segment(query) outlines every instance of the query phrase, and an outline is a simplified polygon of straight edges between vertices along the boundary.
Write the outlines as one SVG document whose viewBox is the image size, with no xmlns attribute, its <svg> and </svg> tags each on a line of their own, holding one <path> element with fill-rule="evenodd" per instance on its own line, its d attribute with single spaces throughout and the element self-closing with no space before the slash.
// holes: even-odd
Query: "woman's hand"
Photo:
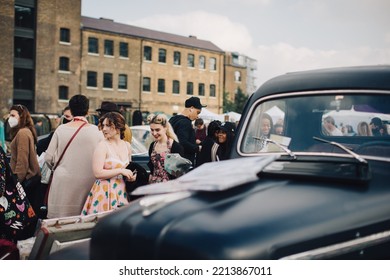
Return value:
<svg viewBox="0 0 390 280">
<path fill-rule="evenodd" d="M 131 182 L 134 182 L 136 179 L 137 174 L 136 169 L 133 173 L 131 170 L 127 169 L 121 169 L 121 175 L 127 180 Z"/>
</svg>

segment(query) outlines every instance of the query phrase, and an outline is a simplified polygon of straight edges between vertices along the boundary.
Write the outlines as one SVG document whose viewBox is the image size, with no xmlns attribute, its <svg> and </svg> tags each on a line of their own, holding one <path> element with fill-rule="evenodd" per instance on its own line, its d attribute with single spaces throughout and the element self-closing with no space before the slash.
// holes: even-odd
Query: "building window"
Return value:
<svg viewBox="0 0 390 280">
<path fill-rule="evenodd" d="M 239 63 L 239 58 L 238 54 L 234 53 L 232 53 L 232 63 L 238 65 Z"/>
<path fill-rule="evenodd" d="M 201 96 L 205 96 L 205 84 L 203 83 L 199 83 L 198 88 L 198 95 Z"/>
<path fill-rule="evenodd" d="M 99 52 L 98 39 L 93 37 L 89 37 L 88 40 L 88 53 L 94 53 L 98 54 Z"/>
<path fill-rule="evenodd" d="M 165 93 L 165 80 L 163 79 L 158 79 L 158 92 L 161 93 Z"/>
<path fill-rule="evenodd" d="M 104 55 L 111 56 L 115 55 L 114 54 L 114 42 L 111 40 L 105 40 L 104 43 Z"/>
<path fill-rule="evenodd" d="M 151 81 L 149 77 L 144 77 L 143 80 L 143 91 L 150 92 L 151 90 L 151 84 L 150 80 Z"/>
<path fill-rule="evenodd" d="M 177 80 L 173 80 L 172 88 L 172 92 L 175 94 L 180 94 L 180 82 Z"/>
<path fill-rule="evenodd" d="M 152 47 L 148 46 L 144 46 L 144 60 L 149 61 L 153 60 L 152 59 Z"/>
<path fill-rule="evenodd" d="M 159 51 L 159 55 L 158 62 L 162 63 L 166 63 L 166 49 L 164 49 L 160 48 Z"/>
<path fill-rule="evenodd" d="M 119 74 L 118 79 L 118 89 L 127 89 L 127 75 L 125 74 Z"/>
<path fill-rule="evenodd" d="M 210 97 L 215 97 L 216 95 L 216 86 L 213 84 L 211 84 L 210 87 Z"/>
<path fill-rule="evenodd" d="M 216 66 L 216 59 L 214 58 L 210 58 L 210 70 L 215 71 L 217 69 Z"/>
<path fill-rule="evenodd" d="M 240 82 L 241 80 L 241 72 L 239 71 L 235 71 L 234 74 L 234 79 L 236 82 Z"/>
<path fill-rule="evenodd" d="M 69 92 L 69 88 L 66 86 L 59 86 L 58 98 L 64 100 L 68 100 L 69 98 L 68 96 Z"/>
<path fill-rule="evenodd" d="M 120 42 L 119 47 L 120 57 L 128 57 L 128 43 L 122 42 Z"/>
<path fill-rule="evenodd" d="M 59 70 L 65 71 L 69 71 L 69 58 L 67 57 L 60 57 L 59 60 Z"/>
<path fill-rule="evenodd" d="M 14 68 L 14 87 L 15 89 L 19 89 L 32 90 L 33 88 L 34 75 L 34 71 L 31 69 Z"/>
<path fill-rule="evenodd" d="M 15 26 L 25 28 L 34 29 L 35 23 L 35 15 L 34 8 L 15 5 Z"/>
<path fill-rule="evenodd" d="M 187 95 L 193 95 L 193 82 L 187 82 Z"/>
<path fill-rule="evenodd" d="M 60 42 L 63 42 L 70 43 L 70 29 L 66 28 L 60 28 Z"/>
<path fill-rule="evenodd" d="M 103 88 L 111 89 L 113 86 L 113 77 L 112 73 L 104 73 L 103 76 Z"/>
<path fill-rule="evenodd" d="M 87 87 L 97 87 L 97 72 L 92 71 L 88 71 L 87 74 Z"/>
<path fill-rule="evenodd" d="M 174 59 L 173 64 L 176 65 L 181 65 L 181 53 L 178 51 L 174 51 Z"/>
<path fill-rule="evenodd" d="M 14 54 L 15 58 L 33 59 L 34 55 L 34 40 L 30 38 L 18 37 L 14 37 Z"/>
<path fill-rule="evenodd" d="M 206 67 L 206 60 L 205 55 L 204 57 L 203 55 L 199 57 L 199 68 L 201 69 L 205 69 Z"/>
<path fill-rule="evenodd" d="M 193 54 L 188 54 L 187 65 L 189 67 L 194 67 L 195 65 L 195 59 Z"/>
</svg>

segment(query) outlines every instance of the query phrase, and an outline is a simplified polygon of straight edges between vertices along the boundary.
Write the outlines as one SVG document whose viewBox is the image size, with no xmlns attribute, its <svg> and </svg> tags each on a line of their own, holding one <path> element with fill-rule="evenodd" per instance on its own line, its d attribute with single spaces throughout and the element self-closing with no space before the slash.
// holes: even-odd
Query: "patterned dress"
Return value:
<svg viewBox="0 0 390 280">
<path fill-rule="evenodd" d="M 125 187 L 125 182 L 121 174 L 112 178 L 108 179 L 97 179 L 93 185 L 89 193 L 81 214 L 86 215 L 106 211 L 129 204 Z M 124 162 L 110 154 L 106 159 L 104 165 L 104 169 L 108 169 L 125 168 L 129 163 L 129 161 Z"/>
<path fill-rule="evenodd" d="M 167 154 L 171 152 L 171 145 L 170 141 L 167 141 L 167 150 L 160 153 L 156 153 L 155 147 L 157 143 L 157 140 L 154 144 L 150 159 L 152 164 L 153 164 L 153 171 L 151 175 L 150 182 L 151 183 L 156 183 L 168 181 L 170 180 L 169 176 L 167 172 L 164 168 L 164 164 L 166 155 Z"/>
</svg>

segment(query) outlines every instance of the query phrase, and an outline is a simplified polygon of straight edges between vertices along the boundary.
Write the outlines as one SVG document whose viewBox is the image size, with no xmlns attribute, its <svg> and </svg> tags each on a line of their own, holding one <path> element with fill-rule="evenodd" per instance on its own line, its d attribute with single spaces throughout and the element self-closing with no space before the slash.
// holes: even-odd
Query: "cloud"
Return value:
<svg viewBox="0 0 390 280">
<path fill-rule="evenodd" d="M 225 16 L 217 14 L 200 11 L 195 11 L 178 15 L 165 14 L 143 18 L 139 20 L 128 22 L 129 24 L 185 36 L 193 35 L 204 40 L 209 40 L 225 51 L 235 51 L 248 56 L 257 60 L 258 64 L 256 87 L 258 87 L 267 80 L 277 75 L 283 74 L 287 72 L 342 66 L 367 65 L 390 63 L 390 48 L 384 49 L 361 46 L 355 46 L 351 48 L 335 49 L 314 49 L 303 46 L 298 47 L 286 42 L 280 42 L 268 45 L 254 45 L 252 36 L 246 26 L 239 22 L 235 22 Z M 384 40 L 390 41 L 390 36 L 388 32 Z"/>
<path fill-rule="evenodd" d="M 279 43 L 270 46 L 260 45 L 255 48 L 252 57 L 258 60 L 258 78 L 257 85 L 259 86 L 267 80 L 278 75 L 284 74 L 288 72 L 299 71 L 314 69 L 333 67 L 385 64 L 390 64 L 390 49 L 377 49 L 366 47 L 359 47 L 351 49 L 339 50 L 329 49 L 331 50 L 315 50 L 303 47 L 295 47 L 287 43 Z"/>
<path fill-rule="evenodd" d="M 211 41 L 223 50 L 232 51 L 242 49 L 244 50 L 250 48 L 252 44 L 252 38 L 247 28 L 243 24 L 231 21 L 228 17 L 202 11 L 196 11 L 179 15 L 169 15 L 167 14 L 143 18 L 139 20 L 128 22 L 129 24 L 184 36 L 194 35 L 199 39 Z"/>
</svg>

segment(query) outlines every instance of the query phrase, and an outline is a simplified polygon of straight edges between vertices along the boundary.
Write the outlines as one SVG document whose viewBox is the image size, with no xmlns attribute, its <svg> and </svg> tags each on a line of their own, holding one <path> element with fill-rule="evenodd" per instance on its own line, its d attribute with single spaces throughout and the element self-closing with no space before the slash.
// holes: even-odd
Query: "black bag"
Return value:
<svg viewBox="0 0 390 280">
<path fill-rule="evenodd" d="M 133 172 L 136 171 L 137 173 L 136 181 L 134 182 L 130 182 L 126 180 L 125 179 L 126 187 L 126 191 L 129 197 L 131 198 L 131 192 L 132 192 L 137 188 L 144 185 L 148 184 L 149 180 L 149 174 L 145 168 L 144 168 L 139 164 L 135 162 L 130 162 L 128 166 L 125 168 L 132 170 Z"/>
<path fill-rule="evenodd" d="M 46 192 L 47 185 L 41 183 L 41 176 L 37 175 L 25 180 L 22 184 L 25 192 L 29 201 L 33 208 L 35 213 L 38 214 L 40 210 L 41 207 L 44 206 L 44 200 Z"/>
<path fill-rule="evenodd" d="M 16 243 L 19 240 L 26 239 L 33 236 L 38 219 L 27 197 L 23 187 L 12 172 L 3 149 L 0 146 L 0 223 L 0 238 L 6 239 Z"/>
</svg>

